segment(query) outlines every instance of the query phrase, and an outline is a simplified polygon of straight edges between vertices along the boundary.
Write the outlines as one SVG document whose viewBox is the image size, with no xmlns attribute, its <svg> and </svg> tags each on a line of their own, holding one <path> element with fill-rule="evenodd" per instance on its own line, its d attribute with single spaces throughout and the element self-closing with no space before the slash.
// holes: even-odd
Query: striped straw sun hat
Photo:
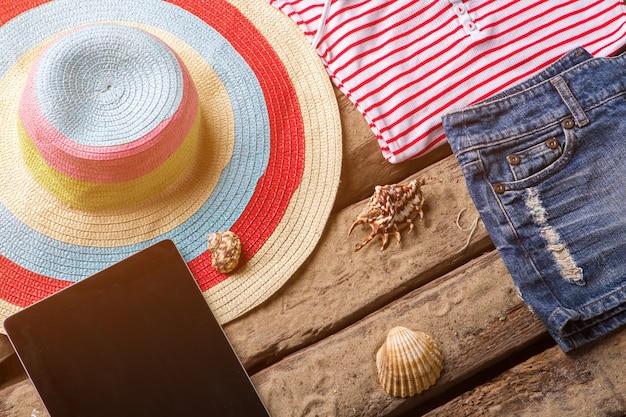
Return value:
<svg viewBox="0 0 626 417">
<path fill-rule="evenodd" d="M 263 0 L 60 0 L 52 1 L 0 0 L 0 147 L 0 320 L 11 314 L 142 249 L 166 238 L 175 241 L 219 320 L 225 324 L 269 298 L 295 271 L 315 247 L 331 209 L 339 180 L 341 160 L 341 131 L 335 96 L 320 60 L 297 26 Z M 242 258 L 237 269 L 225 275 L 212 267 L 206 239 L 211 232 L 233 231 L 241 240 Z"/>
</svg>

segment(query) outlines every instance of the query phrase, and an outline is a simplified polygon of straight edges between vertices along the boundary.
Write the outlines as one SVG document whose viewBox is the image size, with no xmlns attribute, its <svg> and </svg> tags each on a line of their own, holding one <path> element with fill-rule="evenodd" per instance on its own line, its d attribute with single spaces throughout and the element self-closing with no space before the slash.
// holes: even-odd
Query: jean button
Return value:
<svg viewBox="0 0 626 417">
<path fill-rule="evenodd" d="M 559 148 L 560 144 L 558 140 L 555 138 L 551 138 L 546 141 L 546 143 L 547 147 L 551 149 L 555 149 Z"/>
<path fill-rule="evenodd" d="M 521 162 L 521 158 L 520 156 L 516 154 L 512 154 L 507 157 L 508 161 L 511 165 L 519 165 Z"/>
<path fill-rule="evenodd" d="M 569 118 L 567 118 L 561 122 L 562 127 L 566 129 L 571 129 L 574 127 L 575 123 L 573 119 Z"/>
<path fill-rule="evenodd" d="M 505 191 L 505 186 L 501 183 L 495 183 L 492 185 L 494 190 L 497 194 L 503 194 Z"/>
</svg>

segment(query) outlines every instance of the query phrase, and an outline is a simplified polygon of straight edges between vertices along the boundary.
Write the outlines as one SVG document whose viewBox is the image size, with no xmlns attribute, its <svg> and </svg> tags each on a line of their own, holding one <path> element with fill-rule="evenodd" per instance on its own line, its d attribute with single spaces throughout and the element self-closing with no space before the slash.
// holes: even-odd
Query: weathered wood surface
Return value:
<svg viewBox="0 0 626 417">
<path fill-rule="evenodd" d="M 422 158 L 394 166 L 383 160 L 368 125 L 344 96 L 338 93 L 344 136 L 342 178 L 332 216 L 314 253 L 278 293 L 248 314 L 224 326 L 226 331 L 273 416 L 371 416 L 420 415 L 432 408 L 433 400 L 448 402 L 431 411 L 431 415 L 532 415 L 550 417 L 577 404 L 579 394 L 593 398 L 584 406 L 595 407 L 596 415 L 618 415 L 626 409 L 624 402 L 624 332 L 568 357 L 554 347 L 516 366 L 491 381 L 477 386 L 473 376 L 521 357 L 526 350 L 543 346 L 547 338 L 543 325 L 518 297 L 509 275 L 481 223 L 471 232 L 477 214 L 455 160 L 446 146 Z M 377 383 L 374 356 L 389 329 L 397 324 L 431 333 L 442 346 L 446 359 L 443 376 L 431 390 L 409 399 L 396 399 L 384 393 Z M 370 232 L 366 226 L 359 227 L 348 237 L 349 228 L 377 184 L 404 182 L 418 176 L 433 176 L 440 180 L 423 187 L 426 200 L 424 221 L 417 224 L 413 234 L 404 233 L 399 247 L 392 238 L 387 249 L 380 252 L 377 239 L 355 254 L 352 248 Z M 41 403 L 14 355 L 6 337 L 0 336 L 0 416 L 45 416 Z M 523 405 L 533 400 L 533 413 L 523 414 Z M 588 386 L 597 383 L 610 388 L 605 391 Z M 602 371 L 620 375 L 602 378 Z M 568 385 L 560 382 L 561 377 L 572 382 Z M 474 390 L 463 393 L 466 384 Z M 449 395 L 459 392 L 457 399 Z"/>
<path fill-rule="evenodd" d="M 293 354 L 253 375 L 253 380 L 273 416 L 374 416 L 397 415 L 441 393 L 493 364 L 499 358 L 506 357 L 523 348 L 544 333 L 543 326 L 518 298 L 506 269 L 495 252 L 490 252 L 409 293 L 349 327 Z M 435 336 L 445 353 L 445 370 L 437 384 L 423 395 L 403 400 L 393 398 L 384 392 L 377 383 L 374 356 L 389 329 L 397 324 L 428 332 Z M 22 383 L 5 396 L 32 409 L 38 406 L 38 400 L 29 389 L 27 383 Z"/>
<path fill-rule="evenodd" d="M 267 302 L 244 317 L 226 325 L 225 330 L 248 369 L 256 369 L 302 347 L 321 339 L 371 313 L 390 301 L 449 271 L 492 247 L 491 241 L 480 223 L 476 229 L 469 247 L 463 249 L 470 235 L 470 226 L 478 215 L 467 193 L 461 174 L 451 156 L 417 174 L 437 177 L 439 181 L 422 187 L 426 198 L 424 220 L 416 225 L 414 232 L 410 234 L 403 230 L 403 238 L 399 246 L 391 238 L 387 250 L 381 251 L 379 239 L 374 240 L 358 252 L 353 251 L 355 244 L 363 240 L 369 233 L 369 227 L 363 226 L 348 236 L 350 226 L 367 201 L 362 201 L 347 208 L 332 216 L 317 249 L 306 263 L 284 287 Z M 457 219 L 460 212 L 459 224 L 463 227 L 457 227 Z"/>
<path fill-rule="evenodd" d="M 33 386 L 28 379 L 23 379 L 0 391 L 0 416 L 5 417 L 48 417 L 44 407 L 39 398 Z"/>
<path fill-rule="evenodd" d="M 351 102 L 341 93 L 335 89 L 342 121 L 343 139 L 343 154 L 341 179 L 334 207 L 335 212 L 361 200 L 368 198 L 372 193 L 372 186 L 399 182 L 446 156 L 451 155 L 450 147 L 446 145 L 434 150 L 422 157 L 399 164 L 391 164 L 384 160 L 371 129 L 365 120 Z"/>
<path fill-rule="evenodd" d="M 624 416 L 626 408 L 626 339 L 626 332 L 612 333 L 599 343 L 585 347 L 566 355 L 558 347 L 553 347 L 510 369 L 491 381 L 460 396 L 427 414 L 426 417 L 485 416 L 533 417 L 540 416 L 582 416 L 589 417 Z"/>
<path fill-rule="evenodd" d="M 522 303 L 503 264 L 495 252 L 490 252 L 437 279 L 431 283 L 409 293 L 349 327 L 310 346 L 255 374 L 253 379 L 273 416 L 339 415 L 344 416 L 379 416 L 398 415 L 438 395 L 497 362 L 501 358 L 515 353 L 543 335 L 545 331 L 541 323 Z M 375 366 L 375 353 L 385 338 L 388 330 L 396 324 L 429 333 L 435 337 L 444 352 L 445 368 L 441 378 L 433 388 L 423 394 L 407 399 L 397 399 L 386 394 L 378 385 Z"/>
</svg>

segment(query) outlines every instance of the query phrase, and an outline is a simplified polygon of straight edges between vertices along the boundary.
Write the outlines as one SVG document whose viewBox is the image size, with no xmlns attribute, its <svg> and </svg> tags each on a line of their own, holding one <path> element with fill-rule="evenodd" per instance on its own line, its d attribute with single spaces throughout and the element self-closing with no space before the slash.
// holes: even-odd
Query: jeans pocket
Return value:
<svg viewBox="0 0 626 417">
<path fill-rule="evenodd" d="M 506 148 L 499 151 L 505 158 L 509 173 L 499 180 L 504 190 L 521 190 L 536 185 L 565 167 L 570 160 L 574 152 L 576 136 L 574 130 L 565 128 L 558 124 L 542 130 L 533 132 L 516 138 L 508 142 Z"/>
<path fill-rule="evenodd" d="M 507 155 L 507 160 L 515 181 L 520 181 L 538 173 L 547 168 L 552 164 L 557 161 L 562 154 L 564 141 L 563 137 L 548 135 L 547 139 L 541 139 L 541 142 Z"/>
</svg>

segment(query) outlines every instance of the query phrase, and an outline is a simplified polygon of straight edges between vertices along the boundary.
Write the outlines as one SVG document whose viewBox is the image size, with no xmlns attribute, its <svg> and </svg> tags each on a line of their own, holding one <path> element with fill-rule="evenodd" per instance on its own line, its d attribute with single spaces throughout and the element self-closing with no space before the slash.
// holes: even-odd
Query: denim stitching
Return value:
<svg viewBox="0 0 626 417">
<path fill-rule="evenodd" d="M 589 123 L 589 120 L 583 109 L 570 89 L 564 79 L 560 76 L 557 76 L 550 80 L 550 81 L 557 91 L 561 98 L 569 109 L 577 123 L 579 127 L 584 126 Z"/>
</svg>

